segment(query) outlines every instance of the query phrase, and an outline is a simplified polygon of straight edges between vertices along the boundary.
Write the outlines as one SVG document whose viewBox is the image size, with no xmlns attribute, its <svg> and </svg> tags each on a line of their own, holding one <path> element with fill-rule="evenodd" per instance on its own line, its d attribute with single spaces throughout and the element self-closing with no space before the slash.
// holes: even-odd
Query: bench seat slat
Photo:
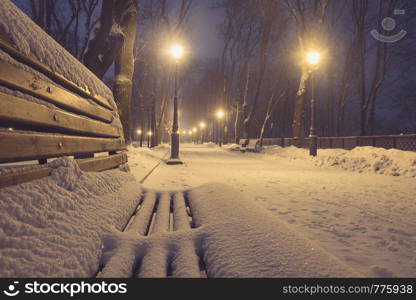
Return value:
<svg viewBox="0 0 416 300">
<path fill-rule="evenodd" d="M 2 84 L 13 89 L 16 89 L 47 101 L 77 113 L 83 114 L 93 118 L 108 122 L 112 122 L 113 118 L 112 112 L 98 105 L 91 104 L 85 99 L 55 85 L 34 77 L 32 74 L 5 62 L 0 62 L 0 84 Z"/>
<path fill-rule="evenodd" d="M 53 169 L 49 167 L 45 166 L 40 168 L 30 169 L 23 169 L 20 171 L 14 172 L 10 174 L 0 175 L 0 188 L 6 187 L 19 184 L 46 177 L 50 175 Z M 98 172 L 115 168 L 121 164 L 127 163 L 127 155 L 124 153 L 114 155 L 105 157 L 101 157 L 86 159 L 77 160 L 79 166 L 82 171 L 87 172 Z"/>
<path fill-rule="evenodd" d="M 126 146 L 121 138 L 100 138 L 75 136 L 56 134 L 32 133 L 5 130 L 0 132 L 0 163 L 11 162 L 15 162 L 29 160 L 36 160 L 44 158 L 48 158 L 89 153 L 107 152 L 112 151 L 125 150 Z"/>
<path fill-rule="evenodd" d="M 0 92 L 0 120 L 8 122 L 25 123 L 23 124 L 49 128 L 63 129 L 66 131 L 81 133 L 98 136 L 117 137 L 121 137 L 121 132 L 119 129 L 102 122 L 83 117 L 57 109 L 52 109 L 40 104 L 35 103 L 7 94 Z"/>
<path fill-rule="evenodd" d="M 157 209 L 155 222 L 154 227 L 151 233 L 149 234 L 155 234 L 169 232 L 170 226 L 169 227 L 170 215 L 170 194 L 167 192 L 163 192 L 160 197 L 159 200 Z"/>
</svg>

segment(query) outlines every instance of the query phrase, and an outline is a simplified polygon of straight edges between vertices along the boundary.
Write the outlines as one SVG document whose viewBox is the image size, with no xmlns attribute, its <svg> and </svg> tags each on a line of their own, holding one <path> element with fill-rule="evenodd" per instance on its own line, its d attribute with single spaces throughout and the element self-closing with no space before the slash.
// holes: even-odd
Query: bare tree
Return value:
<svg viewBox="0 0 416 300">
<path fill-rule="evenodd" d="M 314 42 L 320 37 L 320 30 L 325 18 L 327 9 L 329 4 L 329 0 L 316 0 L 312 1 L 298 0 L 295 1 L 285 0 L 285 3 L 295 22 L 296 26 L 298 43 L 300 51 L 303 56 L 308 50 L 308 48 L 313 47 Z M 294 111 L 293 116 L 292 131 L 293 137 L 295 140 L 294 145 L 299 147 L 302 146 L 305 133 L 304 130 L 305 99 L 307 82 L 309 78 L 309 72 L 305 63 L 302 63 L 298 90 L 296 94 Z M 308 36 L 312 36 L 313 38 L 309 40 Z"/>
<path fill-rule="evenodd" d="M 101 12 L 99 22 L 95 28 L 94 36 L 89 40 L 82 58 L 83 62 L 97 77 L 102 78 L 113 63 L 123 44 L 124 40 L 124 36 L 119 24 L 115 20 L 121 20 L 121 15 L 116 15 L 123 12 L 119 9 L 116 10 L 116 6 L 120 6 L 123 5 L 122 0 L 107 0 L 102 3 Z"/>
<path fill-rule="evenodd" d="M 132 87 L 132 81 L 134 70 L 134 46 L 135 42 L 138 13 L 138 0 L 132 0 L 126 1 L 117 1 L 115 7 L 116 16 L 118 16 L 117 23 L 119 24 L 124 37 L 124 43 L 120 51 L 115 60 L 115 73 L 114 96 L 117 102 L 120 115 L 123 126 L 124 134 L 127 143 L 130 143 L 131 139 L 131 109 Z"/>
</svg>

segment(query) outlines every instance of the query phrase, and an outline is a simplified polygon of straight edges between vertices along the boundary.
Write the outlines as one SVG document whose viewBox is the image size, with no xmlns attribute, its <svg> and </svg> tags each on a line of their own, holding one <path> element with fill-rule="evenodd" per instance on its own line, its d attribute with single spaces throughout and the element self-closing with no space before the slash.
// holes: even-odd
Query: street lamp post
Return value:
<svg viewBox="0 0 416 300">
<path fill-rule="evenodd" d="M 201 144 L 204 144 L 204 132 L 205 134 L 204 130 L 206 126 L 206 123 L 202 121 L 203 122 L 200 122 L 199 126 L 201 130 Z"/>
<path fill-rule="evenodd" d="M 309 52 L 307 55 L 307 61 L 310 67 L 309 71 L 310 75 L 311 93 L 311 116 L 310 125 L 309 140 L 310 138 L 309 145 L 309 152 L 310 156 L 317 156 L 317 142 L 316 119 L 316 111 L 314 79 L 314 71 L 320 61 L 320 53 L 316 52 Z"/>
<path fill-rule="evenodd" d="M 193 140 L 193 144 L 194 142 L 196 145 L 197 141 L 197 128 L 195 127 L 193 127 L 192 131 L 193 133 L 193 137 L 192 135 L 193 139 L 192 137 Z"/>
<path fill-rule="evenodd" d="M 151 148 L 151 144 L 150 141 L 152 137 L 153 133 L 151 130 L 149 130 L 147 136 L 148 134 L 148 141 L 147 139 L 148 143 L 148 148 Z"/>
<path fill-rule="evenodd" d="M 219 121 L 219 147 L 222 147 L 223 133 L 224 130 L 223 125 L 223 119 L 225 115 L 224 111 L 223 110 L 219 110 L 216 112 L 216 116 Z"/>
<path fill-rule="evenodd" d="M 179 160 L 179 135 L 178 128 L 179 130 L 178 119 L 178 66 L 179 60 L 183 57 L 184 53 L 183 47 L 179 45 L 173 45 L 170 49 L 170 55 L 174 58 L 175 62 L 174 87 L 173 111 L 173 121 L 171 137 L 171 156 L 167 163 L 168 164 L 182 164 L 182 161 Z"/>
<path fill-rule="evenodd" d="M 140 147 L 142 147 L 142 130 L 141 129 L 137 129 L 137 131 L 136 132 L 139 138 L 140 143 Z"/>
</svg>

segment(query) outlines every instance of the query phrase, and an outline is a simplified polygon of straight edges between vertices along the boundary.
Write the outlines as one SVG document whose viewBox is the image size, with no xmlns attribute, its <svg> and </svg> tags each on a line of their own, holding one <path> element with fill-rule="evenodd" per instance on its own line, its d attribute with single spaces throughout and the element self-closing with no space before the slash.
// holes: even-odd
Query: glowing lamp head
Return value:
<svg viewBox="0 0 416 300">
<path fill-rule="evenodd" d="M 320 53 L 313 51 L 308 53 L 307 54 L 306 59 L 309 64 L 312 65 L 317 65 L 320 61 L 321 57 Z"/>
<path fill-rule="evenodd" d="M 225 115 L 224 111 L 220 110 L 219 109 L 216 113 L 216 117 L 219 119 L 222 119 Z"/>
<path fill-rule="evenodd" d="M 195 126 L 192 130 L 194 133 L 197 132 L 197 128 Z"/>
<path fill-rule="evenodd" d="M 143 130 L 139 129 L 135 132 L 137 132 L 137 134 L 141 135 L 142 133 L 142 131 Z"/>
<path fill-rule="evenodd" d="M 181 59 L 184 55 L 184 51 L 183 47 L 177 44 L 173 45 L 172 45 L 169 50 L 170 55 L 176 60 L 177 60 Z"/>
<path fill-rule="evenodd" d="M 186 130 L 184 130 L 183 129 L 182 134 L 186 134 Z"/>
<path fill-rule="evenodd" d="M 152 136 L 153 135 L 152 131 L 148 131 L 148 136 Z"/>
<path fill-rule="evenodd" d="M 193 134 L 192 130 L 189 130 L 188 134 L 191 135 Z"/>
<path fill-rule="evenodd" d="M 206 126 L 205 122 L 200 122 L 199 127 L 202 129 L 204 129 Z"/>
</svg>

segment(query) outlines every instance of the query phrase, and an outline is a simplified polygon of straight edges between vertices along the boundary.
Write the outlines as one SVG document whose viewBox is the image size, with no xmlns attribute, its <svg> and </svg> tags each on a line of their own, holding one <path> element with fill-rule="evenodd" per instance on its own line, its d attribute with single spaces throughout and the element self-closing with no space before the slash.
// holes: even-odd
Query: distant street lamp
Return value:
<svg viewBox="0 0 416 300">
<path fill-rule="evenodd" d="M 188 133 L 190 137 L 190 142 L 192 142 L 193 138 L 193 131 L 191 130 L 189 130 Z"/>
<path fill-rule="evenodd" d="M 197 137 L 196 132 L 197 134 L 197 128 L 195 127 L 192 128 L 193 136 L 193 142 L 196 143 L 197 143 Z"/>
<path fill-rule="evenodd" d="M 224 131 L 223 126 L 223 121 L 225 114 L 225 112 L 221 109 L 217 111 L 216 114 L 215 114 L 219 122 L 219 147 L 222 147 L 223 131 Z"/>
<path fill-rule="evenodd" d="M 136 132 L 139 138 L 140 143 L 140 147 L 142 147 L 142 130 L 141 129 L 137 129 Z"/>
<path fill-rule="evenodd" d="M 151 146 L 150 141 L 153 134 L 153 132 L 149 130 L 147 133 L 148 138 L 147 136 L 148 147 L 150 148 Z"/>
<path fill-rule="evenodd" d="M 171 137 L 171 155 L 170 160 L 167 161 L 167 164 L 182 164 L 182 161 L 179 160 L 179 133 L 178 128 L 179 130 L 178 119 L 178 67 L 179 61 L 184 55 L 184 49 L 181 45 L 175 44 L 170 47 L 169 52 L 170 56 L 174 59 L 175 63 L 175 76 L 174 80 L 175 84 L 174 88 L 173 111 L 173 121 Z"/>
<path fill-rule="evenodd" d="M 204 131 L 206 127 L 206 123 L 202 121 L 201 121 L 199 125 L 199 126 L 201 130 L 201 144 L 204 144 Z"/>
<path fill-rule="evenodd" d="M 311 111 L 310 130 L 309 137 L 310 141 L 309 146 L 309 152 L 310 156 L 317 156 L 317 137 L 316 126 L 315 121 L 316 123 L 315 113 L 316 115 L 314 84 L 314 78 L 313 74 L 321 60 L 321 53 L 314 51 L 310 51 L 312 52 L 307 53 L 306 60 L 309 66 L 309 70 L 311 83 Z"/>
</svg>

